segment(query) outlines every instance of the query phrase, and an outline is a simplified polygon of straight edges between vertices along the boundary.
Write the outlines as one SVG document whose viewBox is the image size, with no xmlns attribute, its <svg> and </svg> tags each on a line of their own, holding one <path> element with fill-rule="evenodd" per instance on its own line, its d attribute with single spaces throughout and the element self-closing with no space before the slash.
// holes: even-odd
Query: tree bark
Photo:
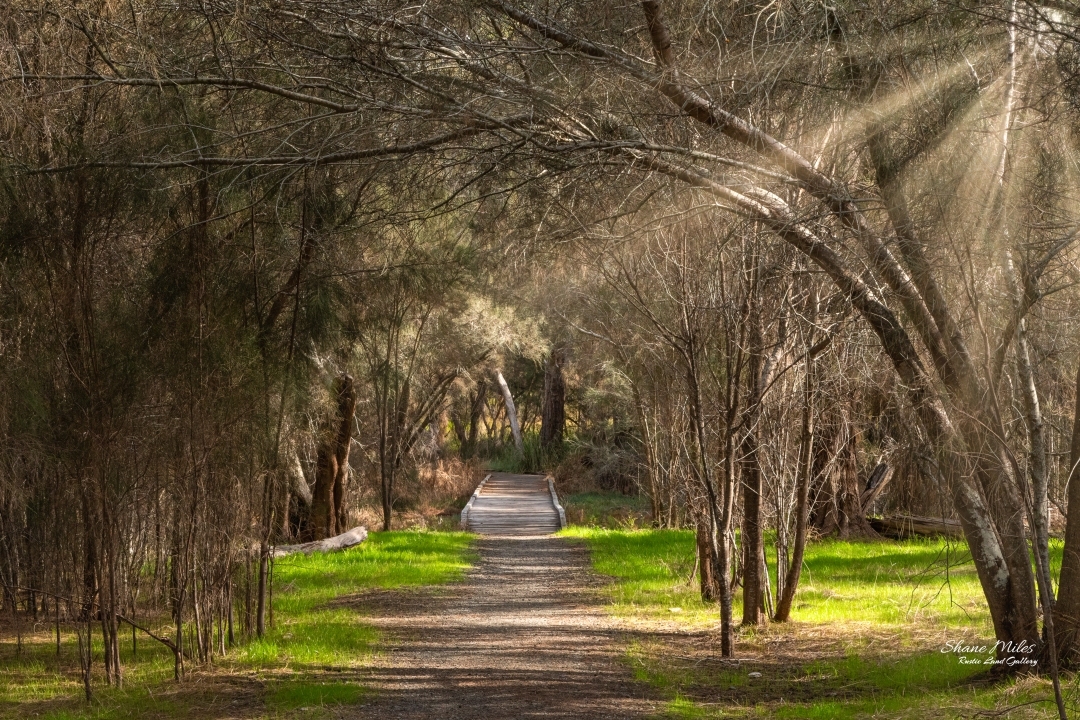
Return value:
<svg viewBox="0 0 1080 720">
<path fill-rule="evenodd" d="M 348 461 L 352 438 L 356 399 L 356 393 L 353 378 L 344 372 L 335 381 L 337 400 L 337 411 L 331 435 L 323 439 L 318 448 L 315 487 L 312 493 L 312 521 L 313 539 L 322 540 L 337 534 L 339 515 L 343 515 L 344 485 L 349 466 Z"/>
<path fill-rule="evenodd" d="M 714 547 L 717 555 L 720 611 L 721 619 L 721 657 L 734 657 L 733 591 L 732 578 L 733 549 L 730 536 L 733 521 L 736 490 L 735 448 L 733 427 L 738 401 L 735 387 L 729 408 L 725 442 L 723 483 L 720 501 L 722 505 L 718 510 L 717 525 L 714 525 Z M 731 384 L 737 386 L 737 382 L 731 380 Z"/>
<path fill-rule="evenodd" d="M 561 445 L 565 427 L 565 383 L 562 370 L 565 359 L 565 352 L 563 348 L 557 347 L 552 350 L 545 366 L 540 442 L 542 449 L 548 451 Z"/>
<path fill-rule="evenodd" d="M 800 443 L 796 508 L 796 524 L 791 563 L 784 580 L 782 594 L 778 600 L 774 620 L 778 622 L 784 622 L 788 620 L 801 573 L 807 539 L 809 512 L 809 492 L 813 467 L 814 441 L 814 396 L 815 390 L 813 360 L 808 354 L 805 380 Z"/>
<path fill-rule="evenodd" d="M 1067 515 L 1062 564 L 1059 579 L 1058 596 L 1053 616 L 1057 637 L 1059 654 L 1064 663 L 1074 667 L 1080 664 L 1080 367 L 1076 379 L 1076 394 L 1070 454 L 1070 471 L 1067 482 Z"/>
<path fill-rule="evenodd" d="M 713 542 L 714 532 L 710 515 L 705 517 L 698 521 L 696 532 L 697 566 L 702 601 L 711 602 L 719 599 L 719 584 L 715 572 Z"/>
<path fill-rule="evenodd" d="M 257 605 L 256 614 L 256 637 L 263 638 L 266 627 L 267 593 L 269 562 L 269 546 L 264 541 L 260 549 L 258 571 Z M 182 643 L 182 638 L 180 634 L 180 626 L 179 621 L 177 627 L 178 641 Z"/>
<path fill-rule="evenodd" d="M 749 351 L 747 356 L 746 371 L 748 386 L 747 402 L 742 420 L 743 434 L 740 444 L 740 477 L 743 496 L 743 532 L 742 536 L 743 578 L 743 625 L 757 626 L 763 619 L 761 613 L 764 597 L 765 574 L 763 564 L 762 509 L 761 505 L 763 484 L 760 459 L 759 432 L 762 399 L 768 382 L 773 359 L 765 356 L 759 268 L 754 267 L 751 272 L 747 314 Z"/>
<path fill-rule="evenodd" d="M 753 425 L 757 422 L 758 413 L 752 410 L 747 418 L 748 424 L 740 446 L 740 475 L 744 501 L 743 510 L 744 514 L 742 548 L 744 566 L 743 571 L 743 610 L 742 625 L 757 626 L 761 621 L 762 587 L 762 569 L 760 561 L 762 546 L 761 509 L 762 479 L 759 461 L 757 435 Z"/>
<path fill-rule="evenodd" d="M 389 531 L 392 526 L 392 516 L 396 474 L 405 450 L 403 446 L 409 407 L 411 399 L 411 384 L 407 378 L 399 389 L 395 398 L 393 408 L 388 408 L 385 426 L 380 437 L 380 460 L 381 496 L 383 515 L 383 531 Z"/>
<path fill-rule="evenodd" d="M 482 414 L 486 406 L 488 387 L 488 380 L 480 379 L 477 384 L 476 393 L 470 409 L 469 422 L 466 444 L 463 448 L 462 457 L 468 459 L 475 455 L 477 445 L 479 428 L 481 424 Z"/>
</svg>

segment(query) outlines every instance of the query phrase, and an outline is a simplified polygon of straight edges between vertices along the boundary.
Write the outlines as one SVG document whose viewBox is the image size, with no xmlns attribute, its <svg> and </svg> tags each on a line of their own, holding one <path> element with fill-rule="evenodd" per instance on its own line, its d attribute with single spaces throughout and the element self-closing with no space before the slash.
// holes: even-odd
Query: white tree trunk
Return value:
<svg viewBox="0 0 1080 720">
<path fill-rule="evenodd" d="M 310 508 L 313 501 L 313 495 L 304 473 L 302 465 L 298 454 L 294 451 L 291 455 L 291 464 L 289 469 L 292 481 L 292 490 L 303 502 L 306 507 Z"/>
<path fill-rule="evenodd" d="M 510 423 L 516 450 L 522 456 L 524 452 L 523 441 L 513 398 L 509 388 L 500 370 L 496 370 L 497 381 L 504 399 L 508 418 Z"/>
</svg>

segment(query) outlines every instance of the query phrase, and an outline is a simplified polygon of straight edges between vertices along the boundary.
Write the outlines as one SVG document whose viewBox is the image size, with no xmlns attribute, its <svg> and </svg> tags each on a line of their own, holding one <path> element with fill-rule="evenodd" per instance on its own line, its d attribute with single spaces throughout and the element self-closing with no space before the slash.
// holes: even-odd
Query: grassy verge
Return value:
<svg viewBox="0 0 1080 720">
<path fill-rule="evenodd" d="M 125 688 L 106 688 L 96 676 L 94 701 L 88 706 L 82 699 L 75 640 L 69 633 L 62 638 L 60 655 L 48 630 L 25 637 L 21 656 L 17 658 L 14 639 L 6 636 L 0 644 L 0 718 L 40 717 L 50 720 L 119 720 L 127 718 L 237 717 L 252 718 L 324 717 L 335 707 L 364 701 L 365 691 L 354 676 L 379 648 L 380 636 L 355 609 L 343 606 L 342 599 L 365 591 L 447 583 L 459 579 L 472 560 L 471 536 L 463 533 L 392 532 L 371 534 L 365 544 L 341 553 L 283 558 L 275 564 L 274 623 L 263 637 L 231 650 L 225 658 L 217 658 L 214 667 L 196 670 L 180 684 L 172 681 L 172 655 L 168 650 L 141 637 L 135 654 L 129 641 L 122 646 Z M 101 670 L 99 646 L 95 654 L 96 670 Z"/>
<path fill-rule="evenodd" d="M 654 686 L 669 700 L 664 717 L 703 718 L 908 718 L 969 716 L 984 709 L 1024 705 L 1008 713 L 1010 718 L 1053 717 L 1048 682 L 1035 677 L 990 683 L 984 677 L 986 655 L 964 654 L 971 663 L 961 662 L 959 653 L 941 652 L 947 642 L 961 641 L 966 645 L 992 645 L 993 631 L 966 546 L 935 539 L 882 542 L 825 541 L 810 545 L 793 614 L 794 621 L 741 632 L 737 640 L 738 664 L 719 658 L 717 607 L 701 601 L 693 575 L 694 539 L 690 531 L 629 530 L 571 527 L 562 534 L 588 544 L 596 571 L 615 579 L 607 589 L 612 611 L 641 632 L 631 632 L 626 658 L 638 679 Z M 742 609 L 736 597 L 735 618 L 737 623 Z M 1056 562 L 1061 558 L 1059 544 L 1052 549 Z"/>
<path fill-rule="evenodd" d="M 643 496 L 627 496 L 620 493 L 607 491 L 594 491 L 567 495 L 563 500 L 568 522 L 572 525 L 618 529 L 632 529 L 648 525 L 651 521 L 651 510 L 648 499 Z"/>
</svg>

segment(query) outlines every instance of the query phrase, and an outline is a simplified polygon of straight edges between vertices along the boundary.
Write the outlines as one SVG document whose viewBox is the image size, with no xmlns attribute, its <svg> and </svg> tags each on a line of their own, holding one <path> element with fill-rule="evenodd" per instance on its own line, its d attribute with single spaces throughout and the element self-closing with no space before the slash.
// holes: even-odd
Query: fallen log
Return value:
<svg viewBox="0 0 1080 720">
<path fill-rule="evenodd" d="M 958 521 L 944 518 L 933 518 L 905 515 L 896 515 L 892 516 L 867 518 L 871 527 L 880 534 L 892 537 L 904 537 L 913 535 L 934 536 L 963 537 L 962 527 Z"/>
<path fill-rule="evenodd" d="M 297 553 L 308 555 L 317 552 L 329 552 L 343 550 L 358 545 L 367 539 L 367 531 L 365 527 L 359 526 L 344 533 L 327 539 L 294 545 L 275 546 L 272 553 L 273 557 L 282 557 Z"/>
</svg>

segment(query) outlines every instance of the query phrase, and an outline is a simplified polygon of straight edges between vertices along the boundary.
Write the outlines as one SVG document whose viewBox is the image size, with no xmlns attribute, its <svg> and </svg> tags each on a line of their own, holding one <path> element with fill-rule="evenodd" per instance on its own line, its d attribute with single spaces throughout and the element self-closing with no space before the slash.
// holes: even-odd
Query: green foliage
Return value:
<svg viewBox="0 0 1080 720">
<path fill-rule="evenodd" d="M 488 460 L 488 466 L 490 470 L 498 472 L 517 473 L 541 473 L 546 468 L 544 454 L 540 444 L 538 433 L 523 433 L 523 453 L 519 454 L 513 444 L 505 445 L 498 447 L 495 455 Z"/>
</svg>

